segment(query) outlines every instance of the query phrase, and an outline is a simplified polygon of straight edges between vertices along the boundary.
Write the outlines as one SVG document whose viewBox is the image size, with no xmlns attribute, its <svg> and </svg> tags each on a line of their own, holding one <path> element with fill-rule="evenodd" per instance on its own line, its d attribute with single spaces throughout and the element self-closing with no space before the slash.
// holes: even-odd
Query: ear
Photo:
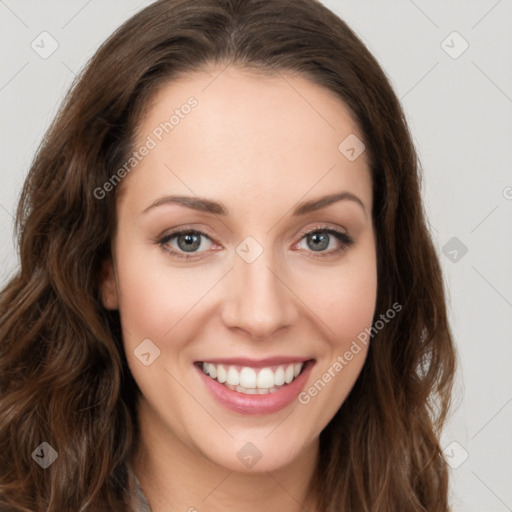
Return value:
<svg viewBox="0 0 512 512">
<path fill-rule="evenodd" d="M 113 259 L 109 258 L 103 261 L 101 269 L 100 282 L 100 292 L 102 304 L 106 309 L 115 310 L 119 308 L 119 303 L 116 278 L 112 260 Z"/>
</svg>

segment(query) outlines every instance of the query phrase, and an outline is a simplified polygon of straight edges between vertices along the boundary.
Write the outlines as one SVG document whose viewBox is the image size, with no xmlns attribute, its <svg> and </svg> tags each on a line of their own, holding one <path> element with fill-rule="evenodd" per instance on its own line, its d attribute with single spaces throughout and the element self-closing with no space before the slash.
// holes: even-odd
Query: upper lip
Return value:
<svg viewBox="0 0 512 512">
<path fill-rule="evenodd" d="M 195 362 L 205 362 L 215 364 L 234 365 L 259 368 L 284 364 L 299 363 L 308 361 L 312 359 L 311 357 L 291 356 L 275 356 L 262 359 L 253 359 L 244 357 L 242 358 L 210 358 Z"/>
</svg>

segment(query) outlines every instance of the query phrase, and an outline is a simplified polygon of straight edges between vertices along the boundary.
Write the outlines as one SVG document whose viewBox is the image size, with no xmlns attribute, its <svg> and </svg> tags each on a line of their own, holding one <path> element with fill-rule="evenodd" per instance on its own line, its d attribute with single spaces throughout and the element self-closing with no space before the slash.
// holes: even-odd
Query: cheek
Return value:
<svg viewBox="0 0 512 512">
<path fill-rule="evenodd" d="M 328 322 L 334 332 L 344 340 L 356 337 L 359 332 L 370 326 L 374 315 L 377 289 L 376 283 L 377 281 L 375 272 L 370 267 L 366 271 L 358 272 L 351 272 L 348 276 L 344 276 L 337 282 L 332 283 L 335 288 L 326 308 L 328 312 Z"/>
<path fill-rule="evenodd" d="M 169 269 L 148 258 L 148 248 L 142 245 L 129 248 L 123 252 L 120 242 L 117 263 L 119 287 L 119 307 L 125 333 L 125 339 L 131 344 L 139 342 L 143 339 L 161 340 L 186 313 L 190 307 L 190 303 L 198 299 L 197 280 L 192 273 L 186 273 L 174 272 L 171 276 Z"/>
<path fill-rule="evenodd" d="M 348 396 L 364 365 L 368 349 L 368 336 L 366 332 L 372 325 L 375 309 L 377 290 L 377 279 L 375 261 L 371 256 L 366 262 L 361 261 L 359 265 L 347 266 L 346 270 L 315 281 L 314 293 L 310 293 L 311 303 L 310 307 L 323 322 L 317 322 L 318 327 L 323 326 L 324 340 L 323 350 L 308 384 L 298 398 L 299 403 L 304 406 L 311 418 L 315 418 L 310 431 L 310 437 L 314 437 L 325 427 Z"/>
<path fill-rule="evenodd" d="M 303 295 L 308 297 L 308 305 L 324 323 L 326 335 L 332 345 L 342 348 L 366 328 L 371 326 L 374 314 L 377 294 L 377 275 L 375 255 L 372 248 L 365 253 L 360 252 L 335 271 L 321 273 L 317 272 L 315 276 L 314 285 L 304 290 Z"/>
<path fill-rule="evenodd" d="M 198 269 L 165 265 L 165 251 L 149 249 L 147 245 L 140 244 L 133 247 L 125 244 L 126 249 L 123 253 L 123 243 L 120 239 L 117 261 L 117 268 L 119 288 L 119 308 L 124 334 L 126 350 L 130 352 L 145 339 L 150 339 L 164 352 L 171 354 L 179 354 L 180 350 L 197 331 L 201 329 L 201 324 L 193 319 L 202 314 L 209 293 L 221 279 L 225 269 L 219 267 Z"/>
</svg>

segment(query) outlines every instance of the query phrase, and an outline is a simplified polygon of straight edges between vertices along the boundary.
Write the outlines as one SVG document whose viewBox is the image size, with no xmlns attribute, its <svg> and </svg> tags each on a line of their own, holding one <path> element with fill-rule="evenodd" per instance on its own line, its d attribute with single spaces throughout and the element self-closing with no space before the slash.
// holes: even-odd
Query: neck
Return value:
<svg viewBox="0 0 512 512">
<path fill-rule="evenodd" d="M 292 463 L 268 472 L 241 473 L 219 466 L 186 444 L 167 429 L 148 410 L 140 411 L 149 408 L 142 405 L 139 409 L 140 436 L 138 445 L 131 462 L 132 467 L 151 506 L 152 512 L 167 512 L 171 510 L 198 512 L 205 510 L 212 512 L 221 512 L 240 510 L 247 512 L 283 512 L 314 512 L 316 497 L 306 495 L 316 468 L 319 448 L 318 440 L 306 447 Z"/>
</svg>

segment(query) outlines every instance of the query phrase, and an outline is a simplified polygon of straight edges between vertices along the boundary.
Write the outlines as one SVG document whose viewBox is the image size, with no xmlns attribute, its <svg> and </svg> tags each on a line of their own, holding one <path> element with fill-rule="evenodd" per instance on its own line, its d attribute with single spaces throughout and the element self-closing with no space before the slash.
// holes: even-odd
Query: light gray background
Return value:
<svg viewBox="0 0 512 512">
<path fill-rule="evenodd" d="M 355 30 L 383 66 L 403 103 L 424 169 L 423 189 L 428 216 L 445 274 L 451 320 L 461 364 L 455 397 L 456 406 L 442 441 L 447 459 L 452 466 L 452 503 L 455 511 L 512 511 L 512 258 L 512 0 L 435 0 L 323 0 Z M 25 176 L 36 149 L 73 78 L 104 39 L 126 19 L 150 2 L 137 0 L 0 0 L 0 113 L 0 283 L 4 283 L 18 263 L 13 241 L 13 212 Z M 47 60 L 40 57 L 30 46 L 44 30 L 50 33 L 60 46 Z M 465 46 L 464 39 L 470 46 L 459 57 L 453 58 Z M 468 248 L 463 255 L 462 244 Z"/>
</svg>

